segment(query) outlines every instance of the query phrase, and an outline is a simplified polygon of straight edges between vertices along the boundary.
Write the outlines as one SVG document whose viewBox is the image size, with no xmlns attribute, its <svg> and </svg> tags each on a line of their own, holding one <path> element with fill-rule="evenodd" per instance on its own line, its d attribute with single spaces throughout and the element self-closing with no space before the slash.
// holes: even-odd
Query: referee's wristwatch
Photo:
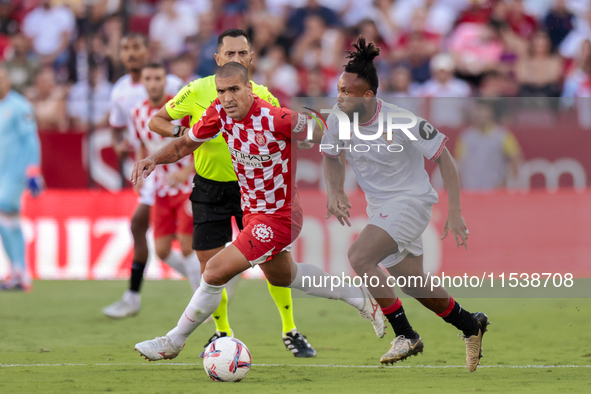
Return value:
<svg viewBox="0 0 591 394">
<path fill-rule="evenodd" d="M 172 133 L 175 138 L 182 136 L 181 132 L 182 126 L 178 125 L 175 125 L 173 128 Z"/>
</svg>

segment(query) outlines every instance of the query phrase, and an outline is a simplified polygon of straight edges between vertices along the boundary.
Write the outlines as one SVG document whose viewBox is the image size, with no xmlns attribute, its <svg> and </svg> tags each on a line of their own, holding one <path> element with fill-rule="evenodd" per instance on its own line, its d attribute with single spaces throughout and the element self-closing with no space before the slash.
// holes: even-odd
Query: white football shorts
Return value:
<svg viewBox="0 0 591 394">
<path fill-rule="evenodd" d="M 367 212 L 369 219 L 369 223 L 378 227 L 387 232 L 398 245 L 398 251 L 379 262 L 386 268 L 392 267 L 404 259 L 409 253 L 415 256 L 419 256 L 423 254 L 423 250 L 422 235 L 431 220 L 432 208 L 432 204 L 419 199 L 403 195 L 399 196 L 380 205 L 372 206 L 368 203 Z"/>
<path fill-rule="evenodd" d="M 144 204 L 149 206 L 153 206 L 155 202 L 156 189 L 155 174 L 153 171 L 147 178 L 143 179 L 143 183 L 139 191 L 138 204 Z"/>
</svg>

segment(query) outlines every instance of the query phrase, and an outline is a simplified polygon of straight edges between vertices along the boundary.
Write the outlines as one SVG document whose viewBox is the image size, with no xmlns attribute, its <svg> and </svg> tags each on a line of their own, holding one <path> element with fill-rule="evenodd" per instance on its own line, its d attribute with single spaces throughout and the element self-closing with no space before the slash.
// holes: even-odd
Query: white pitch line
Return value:
<svg viewBox="0 0 591 394">
<path fill-rule="evenodd" d="M 0 368 L 13 367 L 51 367 L 74 366 L 166 366 L 203 366 L 199 363 L 104 363 L 84 364 L 62 363 L 60 364 L 0 364 Z M 255 367 L 309 367 L 332 368 L 384 368 L 380 365 L 345 365 L 323 364 L 251 364 Z M 521 368 L 528 369 L 571 368 L 591 368 L 591 365 L 481 365 L 477 368 Z M 395 365 L 393 366 L 384 366 L 386 368 L 403 368 L 410 369 L 415 368 L 436 369 L 465 368 L 466 365 Z"/>
</svg>

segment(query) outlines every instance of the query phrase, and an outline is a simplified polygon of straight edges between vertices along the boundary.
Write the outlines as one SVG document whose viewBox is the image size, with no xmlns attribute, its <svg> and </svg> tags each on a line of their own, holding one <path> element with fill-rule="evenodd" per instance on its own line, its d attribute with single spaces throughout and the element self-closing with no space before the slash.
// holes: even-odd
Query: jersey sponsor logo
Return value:
<svg viewBox="0 0 591 394">
<path fill-rule="evenodd" d="M 265 224 L 261 223 L 254 225 L 251 232 L 254 237 L 259 241 L 265 243 L 270 242 L 273 238 L 274 235 L 271 227 Z"/>
<path fill-rule="evenodd" d="M 422 121 L 419 127 L 419 132 L 421 137 L 426 140 L 430 140 L 434 138 L 438 134 L 438 130 L 432 126 L 429 122 L 425 121 Z"/>
<path fill-rule="evenodd" d="M 267 140 L 263 132 L 257 132 L 255 135 L 255 142 L 260 146 L 265 146 L 267 142 Z"/>
<path fill-rule="evenodd" d="M 272 155 L 262 155 L 250 154 L 237 150 L 233 148 L 230 148 L 230 151 L 233 157 L 235 158 L 236 162 L 245 166 L 256 168 L 263 168 L 263 163 L 272 161 Z"/>
</svg>

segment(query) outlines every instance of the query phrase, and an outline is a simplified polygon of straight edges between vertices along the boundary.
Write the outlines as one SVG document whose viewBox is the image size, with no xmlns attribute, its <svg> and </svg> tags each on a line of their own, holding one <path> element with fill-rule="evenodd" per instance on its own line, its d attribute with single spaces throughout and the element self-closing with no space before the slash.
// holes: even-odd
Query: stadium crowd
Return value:
<svg viewBox="0 0 591 394">
<path fill-rule="evenodd" d="M 377 60 L 382 95 L 421 97 L 558 97 L 590 96 L 591 92 L 591 4 L 588 0 L 216 0 L 0 0 L 0 60 L 9 73 L 13 88 L 22 93 L 33 103 L 40 131 L 84 132 L 90 127 L 106 126 L 111 86 L 125 72 L 118 56 L 120 39 L 126 31 L 140 32 L 149 37 L 151 60 L 163 62 L 171 72 L 186 82 L 215 72 L 216 39 L 220 32 L 232 27 L 242 28 L 250 34 L 255 57 L 251 70 L 253 80 L 268 87 L 281 102 L 288 103 L 292 96 L 336 96 L 336 81 L 344 64 L 343 53 L 358 34 L 376 42 L 382 51 Z"/>
</svg>

